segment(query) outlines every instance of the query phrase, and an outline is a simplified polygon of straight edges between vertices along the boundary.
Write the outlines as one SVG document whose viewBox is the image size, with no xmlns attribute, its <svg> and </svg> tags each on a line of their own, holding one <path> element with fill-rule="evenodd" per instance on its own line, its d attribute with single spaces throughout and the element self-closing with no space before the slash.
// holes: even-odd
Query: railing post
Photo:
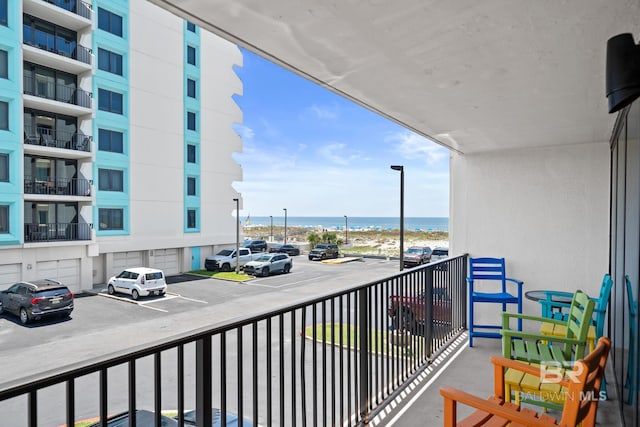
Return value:
<svg viewBox="0 0 640 427">
<path fill-rule="evenodd" d="M 368 288 L 363 288 L 358 291 L 359 319 L 359 359 L 359 401 L 359 414 L 363 424 L 368 424 L 369 406 L 369 394 L 368 390 L 369 368 L 368 358 L 369 348 L 369 340 L 370 332 L 368 328 Z"/>
<path fill-rule="evenodd" d="M 462 302 L 462 310 L 463 328 L 468 330 L 467 317 L 467 310 L 468 312 L 467 303 L 467 284 L 466 279 L 468 275 L 467 271 L 468 265 L 468 254 L 465 254 L 462 259 L 463 263 L 461 270 L 461 276 L 458 282 L 462 284 L 460 293 L 459 297 Z M 461 261 L 458 258 L 457 262 Z"/>
<path fill-rule="evenodd" d="M 433 307 L 433 284 L 434 268 L 427 268 L 423 270 L 426 277 L 425 276 L 424 302 L 425 311 L 424 324 L 424 335 L 427 358 L 430 359 L 433 353 L 433 316 L 434 312 Z"/>
<path fill-rule="evenodd" d="M 212 344 L 211 336 L 208 335 L 196 341 L 196 371 L 195 375 L 196 379 L 196 427 L 210 427 L 212 423 Z"/>
</svg>

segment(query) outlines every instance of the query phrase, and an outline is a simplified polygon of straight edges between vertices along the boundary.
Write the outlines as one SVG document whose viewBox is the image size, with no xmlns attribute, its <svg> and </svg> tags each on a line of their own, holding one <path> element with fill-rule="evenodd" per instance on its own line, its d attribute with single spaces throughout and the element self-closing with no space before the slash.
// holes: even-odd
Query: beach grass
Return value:
<svg viewBox="0 0 640 427">
<path fill-rule="evenodd" d="M 305 337 L 309 339 L 313 339 L 313 333 L 315 328 L 316 342 L 320 343 L 325 342 L 330 345 L 340 346 L 356 350 L 359 350 L 359 328 L 353 325 L 335 323 L 323 325 L 319 324 L 305 327 Z M 395 336 L 383 330 L 371 330 L 369 345 L 371 352 L 379 354 L 390 354 L 394 356 L 412 356 L 412 351 L 411 346 L 401 345 L 397 345 L 388 340 L 395 341 Z"/>
<path fill-rule="evenodd" d="M 399 230 L 368 230 L 350 230 L 345 234 L 345 230 L 329 230 L 335 234 L 341 247 L 342 252 L 364 255 L 390 256 L 399 257 Z M 428 231 L 404 230 L 404 247 L 407 248 L 413 245 L 418 246 L 422 245 L 431 247 L 442 246 L 448 247 L 449 234 L 445 231 Z M 320 228 L 294 227 L 287 227 L 287 243 L 299 244 L 306 244 L 310 233 L 322 234 L 324 230 Z M 270 240 L 271 226 L 244 226 L 243 231 L 244 238 Z M 284 237 L 284 226 L 273 226 L 273 240 L 282 241 Z M 344 245 L 345 236 L 348 240 L 348 245 Z"/>
</svg>

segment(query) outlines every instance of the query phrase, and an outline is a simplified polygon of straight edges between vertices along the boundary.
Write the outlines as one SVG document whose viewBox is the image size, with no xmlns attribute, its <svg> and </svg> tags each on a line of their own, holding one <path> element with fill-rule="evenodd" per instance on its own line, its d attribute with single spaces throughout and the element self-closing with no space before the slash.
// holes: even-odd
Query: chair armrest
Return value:
<svg viewBox="0 0 640 427">
<path fill-rule="evenodd" d="M 515 337 L 523 339 L 538 340 L 546 341 L 550 344 L 555 343 L 559 343 L 577 345 L 586 345 L 586 341 L 581 341 L 573 338 L 569 338 L 557 336 L 545 335 L 533 333 L 524 332 L 516 330 L 503 330 L 499 331 L 503 337 L 510 339 Z"/>
<path fill-rule="evenodd" d="M 502 329 L 509 329 L 509 320 L 510 318 L 534 321 L 541 323 L 552 323 L 560 325 L 566 325 L 566 322 L 558 319 L 553 319 L 540 316 L 527 315 L 518 313 L 502 312 Z"/>
<path fill-rule="evenodd" d="M 506 282 L 507 281 L 510 281 L 517 284 L 518 286 L 522 286 L 523 285 L 523 281 L 517 279 L 505 277 Z"/>
<path fill-rule="evenodd" d="M 445 425 L 446 427 L 448 418 L 453 427 L 457 420 L 447 417 L 447 407 L 451 405 L 452 415 L 456 415 L 455 406 L 458 402 L 485 412 L 498 416 L 516 423 L 533 427 L 547 427 L 550 425 L 548 420 L 540 419 L 531 412 L 525 413 L 518 410 L 513 406 L 509 406 L 498 403 L 497 399 L 488 400 L 478 397 L 466 392 L 450 387 L 442 387 L 439 391 L 445 400 Z"/>
</svg>

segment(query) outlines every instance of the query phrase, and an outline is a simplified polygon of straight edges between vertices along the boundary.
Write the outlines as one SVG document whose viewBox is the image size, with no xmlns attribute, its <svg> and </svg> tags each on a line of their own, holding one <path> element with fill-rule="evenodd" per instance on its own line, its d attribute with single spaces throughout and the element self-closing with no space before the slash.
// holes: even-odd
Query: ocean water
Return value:
<svg viewBox="0 0 640 427">
<path fill-rule="evenodd" d="M 345 217 L 303 217 L 287 216 L 287 226 L 303 227 L 308 228 L 321 228 L 331 230 L 343 230 L 347 224 L 349 230 L 369 230 L 373 229 L 386 230 L 400 229 L 400 221 L 399 217 L 347 217 L 345 221 Z M 409 231 L 413 230 L 422 231 L 448 231 L 448 217 L 405 217 L 404 224 L 405 230 Z M 253 217 L 249 215 L 241 221 L 244 226 L 271 226 L 271 217 L 267 217 L 263 216 Z M 284 226 L 284 216 L 272 217 L 273 226 Z"/>
</svg>

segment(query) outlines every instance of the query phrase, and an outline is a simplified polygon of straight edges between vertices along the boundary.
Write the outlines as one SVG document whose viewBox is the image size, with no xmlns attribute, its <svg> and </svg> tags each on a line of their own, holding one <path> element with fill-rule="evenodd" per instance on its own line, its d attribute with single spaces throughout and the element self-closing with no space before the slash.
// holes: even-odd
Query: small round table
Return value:
<svg viewBox="0 0 640 427">
<path fill-rule="evenodd" d="M 569 293 L 565 295 L 560 295 L 556 294 L 556 291 L 538 290 L 534 290 L 525 292 L 525 297 L 530 300 L 535 301 L 548 300 L 548 293 L 552 292 L 554 294 L 550 296 L 550 301 L 570 304 L 572 301 L 573 294 Z"/>
</svg>

